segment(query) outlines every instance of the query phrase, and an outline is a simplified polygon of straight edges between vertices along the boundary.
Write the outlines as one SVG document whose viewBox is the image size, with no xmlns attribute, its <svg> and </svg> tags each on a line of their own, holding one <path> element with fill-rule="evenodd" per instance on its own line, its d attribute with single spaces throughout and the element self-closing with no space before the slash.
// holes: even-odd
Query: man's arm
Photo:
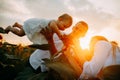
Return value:
<svg viewBox="0 0 120 80">
<path fill-rule="evenodd" d="M 46 40 L 47 39 L 49 45 L 50 43 L 50 51 L 51 55 L 55 54 L 57 51 L 57 50 L 54 43 L 53 37 L 53 33 L 51 31 L 50 32 L 48 28 L 44 29 L 40 32 L 45 36 Z"/>
<path fill-rule="evenodd" d="M 50 44 L 50 51 L 51 55 L 55 54 L 57 51 L 56 47 L 55 46 L 53 38 L 52 38 L 48 40 L 48 44 Z"/>
</svg>

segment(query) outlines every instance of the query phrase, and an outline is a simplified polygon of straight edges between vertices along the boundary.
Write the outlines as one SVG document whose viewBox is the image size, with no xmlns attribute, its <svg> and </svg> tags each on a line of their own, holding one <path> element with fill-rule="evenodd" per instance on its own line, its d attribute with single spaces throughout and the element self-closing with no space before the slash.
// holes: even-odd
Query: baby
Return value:
<svg viewBox="0 0 120 80">
<path fill-rule="evenodd" d="M 65 30 L 67 28 L 69 28 L 72 24 L 72 17 L 68 14 L 61 14 L 63 15 L 59 16 L 57 20 L 53 20 L 39 19 L 35 18 L 29 19 L 26 21 L 25 21 L 23 26 L 20 24 L 16 22 L 12 27 L 10 26 L 8 26 L 5 30 L 6 34 L 7 33 L 10 31 L 15 34 L 19 36 L 22 36 L 27 35 L 27 36 L 31 42 L 33 42 L 35 44 L 47 44 L 48 42 L 43 34 L 41 33 L 43 29 L 48 30 L 50 30 L 52 34 L 56 33 L 61 40 L 63 38 L 63 34 L 59 31 L 62 30 L 62 31 Z"/>
</svg>

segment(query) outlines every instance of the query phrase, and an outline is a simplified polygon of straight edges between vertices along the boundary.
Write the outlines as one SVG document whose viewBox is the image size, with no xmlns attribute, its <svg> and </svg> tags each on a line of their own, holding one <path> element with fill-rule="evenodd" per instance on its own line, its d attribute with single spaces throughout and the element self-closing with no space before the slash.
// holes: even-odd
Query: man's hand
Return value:
<svg viewBox="0 0 120 80">
<path fill-rule="evenodd" d="M 43 28 L 40 33 L 42 33 L 44 35 L 47 40 L 49 45 L 50 45 L 50 49 L 51 55 L 52 55 L 57 52 L 57 50 L 54 44 L 53 36 L 53 32 L 47 28 L 43 29 L 45 28 Z"/>
<path fill-rule="evenodd" d="M 40 33 L 42 33 L 48 41 L 52 39 L 53 39 L 53 32 L 46 27 L 47 28 L 43 28 Z"/>
<path fill-rule="evenodd" d="M 72 42 L 73 39 L 68 35 L 64 35 L 62 39 L 63 42 L 65 46 L 67 46 L 71 45 L 73 41 Z"/>
</svg>

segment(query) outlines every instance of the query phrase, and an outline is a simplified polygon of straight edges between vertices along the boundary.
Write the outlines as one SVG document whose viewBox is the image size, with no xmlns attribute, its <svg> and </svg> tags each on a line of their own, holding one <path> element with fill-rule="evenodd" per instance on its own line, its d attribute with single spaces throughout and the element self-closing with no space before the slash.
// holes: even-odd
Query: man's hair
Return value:
<svg viewBox="0 0 120 80">
<path fill-rule="evenodd" d="M 88 24 L 87 23 L 83 21 L 79 21 L 76 25 L 81 25 L 78 27 L 75 26 L 75 28 L 79 30 L 79 29 L 86 32 L 88 29 Z M 81 26 L 82 23 L 83 26 Z"/>
<path fill-rule="evenodd" d="M 88 24 L 84 21 L 80 21 L 80 23 L 88 27 Z"/>
<path fill-rule="evenodd" d="M 86 27 L 88 31 L 88 25 L 85 21 L 81 21 L 78 23 L 82 23 L 81 24 L 85 26 L 83 27 Z"/>
</svg>

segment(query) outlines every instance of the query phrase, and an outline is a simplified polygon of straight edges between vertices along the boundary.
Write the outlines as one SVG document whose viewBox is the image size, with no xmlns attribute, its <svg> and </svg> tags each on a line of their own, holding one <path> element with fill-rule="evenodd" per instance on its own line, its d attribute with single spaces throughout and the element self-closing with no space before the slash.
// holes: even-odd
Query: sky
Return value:
<svg viewBox="0 0 120 80">
<path fill-rule="evenodd" d="M 119 6 L 120 0 L 0 0 L 0 27 L 6 28 L 9 25 L 11 25 L 15 23 L 16 22 L 23 24 L 24 21 L 30 18 L 34 18 L 33 17 L 37 18 L 56 19 L 57 19 L 58 16 L 64 13 L 66 13 L 70 14 L 73 18 L 73 23 L 71 27 L 77 22 L 83 20 L 88 23 L 89 27 L 89 30 L 86 35 L 85 39 L 95 35 L 101 35 L 106 37 L 110 40 L 114 40 L 118 42 L 119 44 L 120 40 L 120 4 Z M 23 44 L 27 44 L 31 43 L 27 38 L 26 36 L 22 37 L 19 37 L 11 33 L 7 34 L 2 34 L 5 41 L 7 41 L 14 44 L 22 43 Z M 70 29 L 68 29 L 64 32 L 69 33 Z M 85 41 L 84 38 L 83 41 Z"/>
</svg>

